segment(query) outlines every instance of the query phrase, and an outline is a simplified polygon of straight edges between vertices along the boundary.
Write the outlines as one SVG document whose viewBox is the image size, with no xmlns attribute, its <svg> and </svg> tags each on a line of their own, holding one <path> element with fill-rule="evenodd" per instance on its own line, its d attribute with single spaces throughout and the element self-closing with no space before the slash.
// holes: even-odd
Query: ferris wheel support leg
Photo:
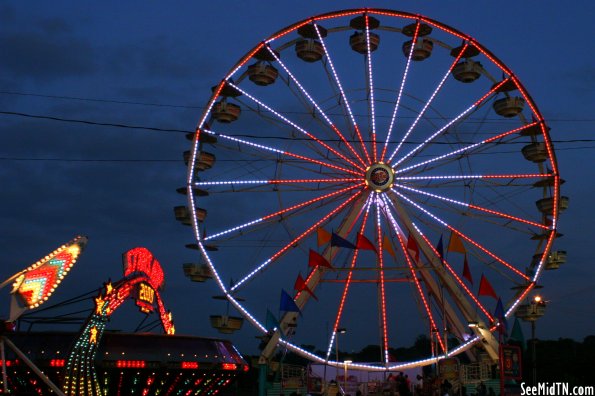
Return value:
<svg viewBox="0 0 595 396">
<path fill-rule="evenodd" d="M 477 322 L 479 326 L 471 328 L 481 341 L 481 344 L 493 361 L 497 361 L 499 354 L 499 343 L 495 336 L 490 332 L 488 327 L 479 317 L 477 313 L 473 308 L 470 302 L 449 274 L 438 256 L 432 250 L 413 225 L 413 223 L 406 210 L 403 208 L 398 199 L 394 194 L 387 194 L 393 205 L 396 212 L 404 225 L 413 237 L 418 246 L 432 268 L 434 273 L 439 277 L 441 282 L 450 295 L 467 322 Z M 451 320 L 458 317 L 453 313 Z M 456 327 L 464 327 L 460 322 Z M 428 280 L 432 277 L 428 274 Z M 458 322 L 456 320 L 452 323 Z"/>
<path fill-rule="evenodd" d="M 362 194 L 352 205 L 348 213 L 342 221 L 335 233 L 344 239 L 351 230 L 351 228 L 359 216 L 367 201 L 369 194 Z M 259 358 L 259 364 L 267 364 L 274 353 L 280 338 L 280 330 L 278 329 L 272 336 L 263 350 Z M 293 330 L 297 323 L 297 318 L 298 314 L 295 312 L 286 312 L 280 320 L 280 329 L 282 329 L 284 334 L 289 335 Z M 306 282 L 309 289 L 314 292 L 321 280 L 325 270 L 321 267 L 317 268 L 313 272 Z M 301 293 L 295 300 L 298 307 L 302 310 L 311 295 L 308 293 Z M 331 249 L 329 245 L 321 255 L 331 262 L 338 249 Z"/>
</svg>

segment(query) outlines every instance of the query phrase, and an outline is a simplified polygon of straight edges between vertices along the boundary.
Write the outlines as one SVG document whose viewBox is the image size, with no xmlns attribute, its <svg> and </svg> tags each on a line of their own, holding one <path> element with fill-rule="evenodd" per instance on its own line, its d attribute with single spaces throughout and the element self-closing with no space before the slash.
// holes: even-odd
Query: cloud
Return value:
<svg viewBox="0 0 595 396">
<path fill-rule="evenodd" d="M 3 59 L 0 63 L 0 72 L 14 78 L 37 81 L 52 80 L 67 77 L 89 74 L 94 71 L 94 51 L 88 42 L 74 37 L 59 37 L 37 32 L 6 33 L 0 37 L 0 51 L 3 55 Z"/>
</svg>

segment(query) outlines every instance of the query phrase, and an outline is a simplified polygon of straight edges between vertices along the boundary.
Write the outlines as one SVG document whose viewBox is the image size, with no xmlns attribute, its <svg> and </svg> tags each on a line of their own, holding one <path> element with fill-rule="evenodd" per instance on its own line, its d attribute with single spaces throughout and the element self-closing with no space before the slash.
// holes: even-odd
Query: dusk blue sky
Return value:
<svg viewBox="0 0 595 396">
<path fill-rule="evenodd" d="M 568 262 L 558 271 L 545 271 L 541 278 L 542 294 L 548 302 L 547 315 L 537 323 L 539 338 L 571 337 L 579 340 L 595 331 L 595 270 L 590 253 L 594 239 L 592 200 L 594 194 L 595 58 L 592 49 L 594 4 L 589 1 L 486 1 L 328 1 L 128 2 L 76 3 L 64 1 L 34 2 L 1 1 L 0 6 L 0 113 L 0 261 L 0 276 L 3 280 L 78 234 L 89 236 L 88 248 L 77 265 L 53 297 L 54 302 L 99 287 L 103 281 L 121 277 L 121 253 L 137 245 L 151 249 L 165 270 L 167 287 L 162 296 L 174 315 L 177 332 L 205 336 L 220 336 L 208 323 L 209 314 L 224 312 L 225 305 L 210 298 L 219 292 L 213 281 L 196 285 L 183 276 L 181 264 L 192 260 L 192 253 L 183 246 L 194 241 L 192 231 L 174 220 L 172 207 L 186 203 L 174 190 L 185 184 L 186 172 L 181 153 L 191 147 L 181 131 L 193 131 L 214 86 L 249 49 L 279 29 L 310 16 L 334 10 L 364 6 L 395 9 L 425 15 L 471 35 L 505 62 L 523 82 L 551 127 L 561 176 L 566 181 L 561 192 L 570 198 L 570 207 L 560 218 L 560 232 L 565 235 L 555 242 L 555 249 L 568 251 Z M 6 114 L 10 112 L 113 124 L 122 124 L 175 130 L 167 132 L 63 122 Z M 254 353 L 258 342 L 247 323 L 242 333 L 230 337 L 243 352 Z M 110 328 L 126 328 L 126 320 L 116 318 Z M 4 289 L 1 313 L 7 312 L 8 296 Z"/>
</svg>

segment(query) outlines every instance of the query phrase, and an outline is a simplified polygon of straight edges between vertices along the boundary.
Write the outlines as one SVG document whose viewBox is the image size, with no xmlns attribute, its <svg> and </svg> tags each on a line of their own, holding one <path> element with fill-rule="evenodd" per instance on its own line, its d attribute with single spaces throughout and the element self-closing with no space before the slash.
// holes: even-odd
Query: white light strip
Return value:
<svg viewBox="0 0 595 396">
<path fill-rule="evenodd" d="M 342 100 L 347 110 L 353 125 L 356 131 L 359 131 L 359 128 L 353 114 L 348 100 L 346 96 L 339 78 L 334 66 L 332 59 L 328 51 L 325 43 L 319 30 L 318 26 L 315 22 L 314 25 L 319 39 L 322 45 L 326 55 L 329 66 L 330 65 L 333 76 L 341 94 Z M 363 149 L 367 159 L 371 163 L 369 155 L 360 135 L 359 137 Z"/>
<path fill-rule="evenodd" d="M 317 103 L 305 89 L 297 79 L 269 46 L 267 45 L 266 47 L 270 53 L 275 59 L 278 63 L 286 72 L 292 80 L 297 85 L 300 90 L 308 99 L 314 106 L 333 130 L 347 146 L 352 153 L 354 154 L 361 164 L 365 166 L 365 164 L 361 158 L 353 148 L 352 146 L 345 138 L 328 117 L 324 111 L 320 107 Z"/>
<path fill-rule="evenodd" d="M 430 193 L 403 185 L 395 184 L 395 188 L 396 187 L 408 190 L 413 192 L 432 197 L 437 199 L 456 204 L 460 205 L 464 207 L 469 208 L 469 204 L 456 200 L 448 198 L 438 195 Z"/>
<path fill-rule="evenodd" d="M 428 108 L 433 101 L 435 97 L 441 89 L 447 79 L 451 75 L 452 65 L 445 74 L 439 84 L 434 91 L 429 99 L 425 104 L 421 111 L 416 118 L 406 133 L 403 138 L 399 143 L 396 149 L 395 149 L 387 162 L 391 161 L 397 153 L 400 148 L 404 143 L 419 121 L 425 113 Z M 415 45 L 413 43 L 412 47 Z"/>
<path fill-rule="evenodd" d="M 400 106 L 402 95 L 407 78 L 408 73 L 412 57 L 413 52 L 415 47 L 415 42 L 412 42 L 407 61 L 406 66 L 401 83 L 396 103 L 393 112 L 386 140 L 384 144 L 383 153 L 381 160 L 382 161 L 388 145 L 396 119 L 397 113 Z M 419 29 L 420 22 L 418 20 L 416 28 L 415 35 L 416 37 Z M 397 147 L 387 162 L 391 161 L 399 147 Z M 415 36 L 413 41 L 416 40 Z"/>
<path fill-rule="evenodd" d="M 376 133 L 375 110 L 374 87 L 373 73 L 372 70 L 372 63 L 370 43 L 369 19 L 368 15 L 365 15 L 366 24 L 365 33 L 366 31 L 367 54 L 367 59 L 368 79 L 369 83 L 370 105 L 371 114 L 372 132 L 373 161 L 376 162 L 377 160 L 376 143 Z"/>
<path fill-rule="evenodd" d="M 331 337 L 330 342 L 329 342 L 326 354 L 326 359 L 328 362 L 331 353 L 332 347 L 333 344 L 336 336 L 336 332 L 333 331 Z"/>
<path fill-rule="evenodd" d="M 227 84 L 233 87 L 247 97 L 267 110 L 274 114 L 279 118 L 299 131 L 320 144 L 355 167 L 359 169 L 364 170 L 363 168 L 352 161 L 334 149 L 315 137 L 311 134 L 270 107 L 234 84 L 228 81 Z"/>
<path fill-rule="evenodd" d="M 243 224 L 215 234 L 206 237 L 202 240 L 206 241 L 218 238 L 219 237 L 250 226 L 261 222 L 264 220 L 261 218 L 254 220 Z"/>
<path fill-rule="evenodd" d="M 426 145 L 436 137 L 446 130 L 452 125 L 467 114 L 472 110 L 476 108 L 480 102 L 476 102 L 436 132 L 422 142 L 394 164 L 392 166 L 395 170 L 397 166 Z M 390 156 L 393 157 L 394 153 Z"/>
<path fill-rule="evenodd" d="M 215 136 L 238 143 L 244 144 L 252 147 L 296 158 L 300 159 L 320 165 L 333 169 L 338 170 L 348 173 L 359 175 L 362 173 L 356 171 L 331 164 L 325 162 L 301 155 L 267 146 L 261 144 L 255 143 L 224 134 L 215 132 L 211 130 L 202 130 L 201 133 L 205 132 L 208 134 Z"/>
<path fill-rule="evenodd" d="M 270 258 L 258 266 L 238 282 L 230 288 L 233 293 L 237 288 L 250 279 L 263 269 L 281 254 L 286 250 L 289 245 L 292 245 L 297 243 L 330 217 L 334 215 L 345 207 L 349 203 L 355 199 L 362 192 L 360 191 L 352 196 L 319 220 L 313 225 L 304 232 L 297 237 L 287 245 L 276 253 Z"/>
</svg>

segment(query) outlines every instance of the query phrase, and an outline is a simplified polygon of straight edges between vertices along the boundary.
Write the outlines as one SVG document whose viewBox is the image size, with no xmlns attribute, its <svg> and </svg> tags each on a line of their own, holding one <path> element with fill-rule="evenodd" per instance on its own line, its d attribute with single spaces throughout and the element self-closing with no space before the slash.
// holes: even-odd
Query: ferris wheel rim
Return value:
<svg viewBox="0 0 595 396">
<path fill-rule="evenodd" d="M 264 48 L 271 50 L 268 44 L 288 34 L 309 23 L 315 24 L 319 21 L 323 21 L 328 19 L 362 14 L 381 15 L 416 20 L 418 24 L 422 22 L 427 23 L 461 39 L 466 40 L 467 45 L 472 45 L 504 72 L 509 75 L 508 79 L 513 82 L 531 108 L 533 114 L 538 118 L 531 123 L 541 129 L 541 135 L 548 150 L 549 160 L 552 167 L 551 176 L 553 178 L 554 204 L 552 220 L 553 224 L 549 229 L 549 233 L 541 262 L 531 279 L 527 278 L 527 287 L 520 297 L 511 305 L 504 316 L 508 317 L 513 313 L 514 309 L 531 290 L 534 286 L 543 269 L 543 262 L 545 255 L 551 248 L 556 232 L 556 224 L 558 212 L 559 178 L 555 155 L 544 119 L 527 91 L 512 71 L 486 48 L 470 36 L 439 22 L 421 15 L 389 10 L 372 8 L 365 8 L 331 12 L 308 18 L 280 30 L 247 52 L 222 80 L 217 86 L 199 123 L 193 145 L 191 160 L 188 167 L 188 189 L 198 186 L 194 180 L 194 164 L 198 150 L 199 137 L 201 133 L 206 133 L 203 128 L 215 102 L 225 85 L 229 85 L 237 89 L 242 89 L 229 80 L 258 51 Z M 201 251 L 216 278 L 218 285 L 225 294 L 230 302 L 256 327 L 266 334 L 266 328 L 255 318 L 234 298 L 233 294 L 237 287 L 226 287 L 219 276 L 217 270 L 205 248 L 196 217 L 193 212 L 193 229 Z M 349 363 L 347 367 L 358 368 L 364 367 L 368 369 L 373 368 L 380 370 L 405 368 L 416 362 L 396 365 L 385 365 L 380 367 Z M 461 352 L 473 346 L 478 339 L 476 336 L 457 348 L 455 352 Z M 297 352 L 308 353 L 290 342 L 282 339 L 280 343 Z M 450 355 L 446 353 L 423 361 L 434 361 Z M 194 196 L 188 194 L 190 207 L 194 207 Z M 334 364 L 342 366 L 346 363 L 338 361 Z M 399 169 L 394 170 L 396 180 Z M 323 359 L 327 363 L 332 364 L 332 361 Z M 539 174 L 540 178 L 545 175 Z"/>
</svg>

